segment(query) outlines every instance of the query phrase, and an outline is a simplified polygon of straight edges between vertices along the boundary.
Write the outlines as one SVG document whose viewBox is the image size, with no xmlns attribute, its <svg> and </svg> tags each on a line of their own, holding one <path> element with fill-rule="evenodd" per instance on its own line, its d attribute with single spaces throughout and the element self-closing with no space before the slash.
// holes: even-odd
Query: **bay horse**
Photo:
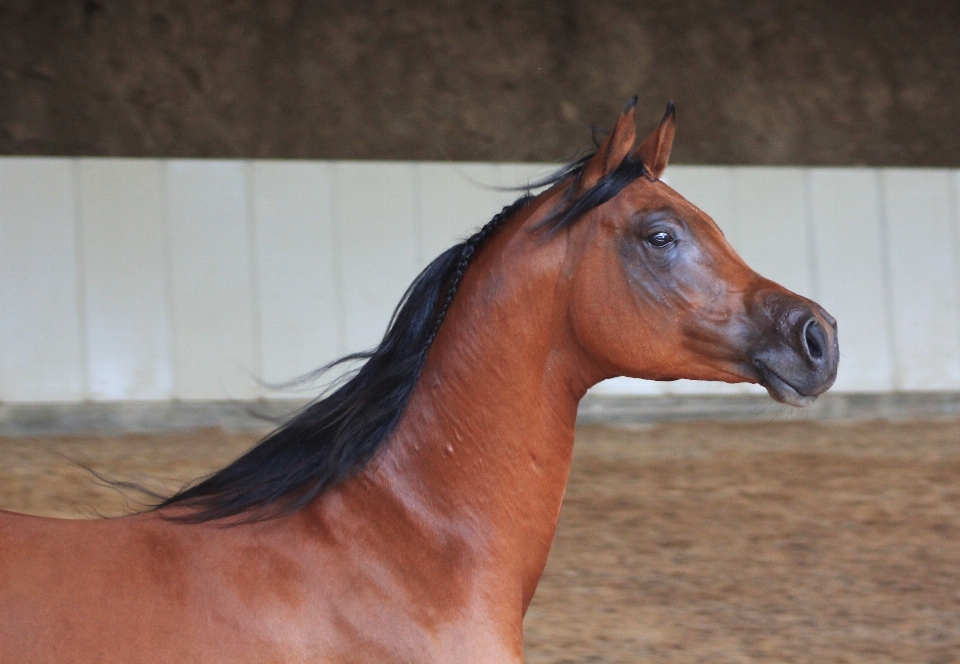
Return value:
<svg viewBox="0 0 960 664">
<path fill-rule="evenodd" d="M 635 97 L 598 150 L 555 174 L 544 193 L 520 198 L 470 238 L 439 256 L 410 286 L 383 339 L 353 376 L 294 416 L 237 461 L 145 512 L 111 520 L 65 521 L 7 513 L 0 515 L 0 660 L 3 664 L 82 663 L 293 662 L 522 663 L 522 620 L 546 564 L 570 467 L 578 402 L 591 385 L 619 374 L 656 380 L 691 379 L 760 383 L 777 400 L 801 407 L 833 384 L 838 362 L 836 323 L 820 306 L 758 275 L 743 262 L 708 216 L 658 180 L 668 161 L 676 125 L 672 104 L 657 129 L 635 149 Z"/>
</svg>

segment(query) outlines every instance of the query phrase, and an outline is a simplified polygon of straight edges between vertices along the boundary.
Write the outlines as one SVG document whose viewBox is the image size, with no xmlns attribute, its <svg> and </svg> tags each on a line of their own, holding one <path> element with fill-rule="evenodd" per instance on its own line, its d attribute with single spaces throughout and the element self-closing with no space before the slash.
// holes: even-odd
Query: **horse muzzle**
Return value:
<svg viewBox="0 0 960 664">
<path fill-rule="evenodd" d="M 747 355 L 757 382 L 766 388 L 771 397 L 780 402 L 799 407 L 808 405 L 834 384 L 839 361 L 839 351 L 836 320 L 817 304 L 794 295 L 785 293 L 766 293 L 760 297 L 755 311 L 763 321 Z"/>
</svg>

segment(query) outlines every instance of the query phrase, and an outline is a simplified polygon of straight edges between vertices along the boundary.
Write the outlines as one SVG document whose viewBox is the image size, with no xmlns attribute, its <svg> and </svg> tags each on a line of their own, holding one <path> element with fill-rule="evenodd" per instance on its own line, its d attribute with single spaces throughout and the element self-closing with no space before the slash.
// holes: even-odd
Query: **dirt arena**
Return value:
<svg viewBox="0 0 960 664">
<path fill-rule="evenodd" d="M 802 422 L 667 425 L 636 429 L 582 427 L 556 545 L 526 622 L 527 658 L 532 664 L 588 662 L 804 662 L 937 663 L 960 662 L 960 421 L 821 425 Z M 207 430 L 194 433 L 116 438 L 0 439 L 0 508 L 65 517 L 112 515 L 131 508 L 132 502 L 99 485 L 72 458 L 109 477 L 135 480 L 162 489 L 217 467 L 252 443 L 254 438 Z"/>
</svg>

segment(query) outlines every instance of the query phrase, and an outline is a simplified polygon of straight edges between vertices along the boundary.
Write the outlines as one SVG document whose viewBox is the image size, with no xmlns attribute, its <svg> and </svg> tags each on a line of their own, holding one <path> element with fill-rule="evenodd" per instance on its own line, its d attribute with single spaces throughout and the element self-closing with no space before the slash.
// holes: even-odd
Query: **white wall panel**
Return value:
<svg viewBox="0 0 960 664">
<path fill-rule="evenodd" d="M 251 398 L 259 392 L 255 379 L 260 370 L 254 327 L 255 310 L 245 165 L 237 161 L 175 160 L 167 162 L 167 207 L 169 214 L 170 275 L 177 396 L 187 399 Z"/>
<path fill-rule="evenodd" d="M 894 313 L 894 349 L 896 360 L 897 387 L 909 390 L 960 389 L 960 314 L 958 310 L 956 251 L 954 245 L 953 210 L 951 174 L 946 171 L 919 169 L 887 169 L 882 172 L 883 197 L 886 219 L 886 239 L 892 291 L 891 303 Z"/>
<path fill-rule="evenodd" d="M 524 189 L 557 171 L 563 165 L 548 163 L 500 163 L 496 165 L 497 176 L 501 189 L 498 193 L 498 207 L 491 213 L 490 217 L 499 212 L 501 208 L 514 202 L 524 194 Z M 534 188 L 535 194 L 543 188 Z"/>
<path fill-rule="evenodd" d="M 818 302 L 838 320 L 841 356 L 836 388 L 849 391 L 885 391 L 894 388 L 888 287 L 885 281 L 878 171 L 865 169 L 820 168 L 810 171 L 811 212 L 814 227 L 815 255 L 819 286 Z"/>
<path fill-rule="evenodd" d="M 79 297 L 77 261 L 78 244 L 74 214 L 73 163 L 68 159 L 7 158 L 0 160 L 0 375 L 2 379 L 1 399 L 12 401 L 49 401 L 78 400 L 84 396 L 83 375 L 83 354 L 80 341 L 82 306 Z"/>
<path fill-rule="evenodd" d="M 170 350 L 170 329 L 165 288 L 162 228 L 162 164 L 156 160 L 108 159 L 83 159 L 78 162 L 78 215 L 81 224 L 83 241 L 82 263 L 85 286 L 87 367 L 90 396 L 95 399 L 164 399 L 173 396 L 172 356 Z"/>
<path fill-rule="evenodd" d="M 735 232 L 732 243 L 747 264 L 762 275 L 804 296 L 815 298 L 814 277 L 811 273 L 811 260 L 808 233 L 803 169 L 797 168 L 742 167 L 734 170 Z"/>
<path fill-rule="evenodd" d="M 259 330 L 262 343 L 262 379 L 268 383 L 284 383 L 315 369 L 336 358 L 343 350 L 341 315 L 338 296 L 339 274 L 334 239 L 331 167 L 327 162 L 254 162 L 252 183 L 255 218 L 255 244 L 259 310 Z M 270 393 L 277 396 L 292 396 L 289 391 Z"/>
<path fill-rule="evenodd" d="M 554 164 L 172 161 L 39 158 L 1 158 L 0 163 L 0 399 L 23 401 L 96 399 L 247 398 L 265 393 L 255 378 L 277 383 L 295 377 L 346 351 L 366 348 L 378 342 L 401 294 L 426 262 L 486 221 L 523 192 L 496 187 L 520 186 L 554 172 Z M 824 169 L 678 166 L 668 169 L 666 182 L 715 219 L 747 262 L 761 273 L 820 302 L 840 320 L 841 368 L 836 389 L 848 391 L 960 389 L 960 171 L 909 169 Z M 762 388 L 686 381 L 659 383 L 622 379 L 598 385 L 597 392 L 625 394 L 674 394 L 758 391 Z"/>
<path fill-rule="evenodd" d="M 357 162 L 334 163 L 335 199 L 335 213 L 341 259 L 341 295 L 344 311 L 346 350 L 351 351 L 365 350 L 377 344 L 385 332 L 391 313 L 420 268 L 419 258 L 422 254 L 422 233 L 418 222 L 415 165 L 411 163 Z"/>
</svg>

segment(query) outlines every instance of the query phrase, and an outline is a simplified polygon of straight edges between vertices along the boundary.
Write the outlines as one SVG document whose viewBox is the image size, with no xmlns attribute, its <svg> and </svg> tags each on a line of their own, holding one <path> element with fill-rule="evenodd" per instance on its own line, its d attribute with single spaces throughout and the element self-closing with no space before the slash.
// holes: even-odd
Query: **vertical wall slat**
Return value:
<svg viewBox="0 0 960 664">
<path fill-rule="evenodd" d="M 952 188 L 951 213 L 951 219 L 953 227 L 954 271 L 955 280 L 954 285 L 954 297 L 957 304 L 957 329 L 960 334 L 960 169 L 956 169 L 950 175 Z"/>
<path fill-rule="evenodd" d="M 83 358 L 77 258 L 78 242 L 74 206 L 74 188 L 72 164 L 69 159 L 0 158 L 0 359 L 4 400 L 30 402 L 78 400 L 84 398 Z"/>
<path fill-rule="evenodd" d="M 482 163 L 454 163 L 427 162 L 418 164 L 421 225 L 424 235 L 423 258 L 421 262 L 425 264 L 490 220 L 502 207 L 503 192 L 496 189 L 499 184 L 495 165 Z"/>
<path fill-rule="evenodd" d="M 256 235 L 255 251 L 260 314 L 259 329 L 262 347 L 262 378 L 269 383 L 283 383 L 317 368 L 336 358 L 341 352 L 339 333 L 341 326 L 337 289 L 338 279 L 334 237 L 331 167 L 328 163 L 308 162 L 258 162 L 253 165 L 253 194 Z M 290 397 L 296 395 L 289 391 L 270 392 L 269 396 Z"/>
<path fill-rule="evenodd" d="M 85 322 L 90 396 L 95 399 L 117 400 L 130 399 L 164 399 L 174 396 L 169 322 L 166 307 L 162 230 L 161 162 L 154 160 L 105 159 L 81 159 L 79 163 L 79 215 L 82 224 L 84 281 L 86 310 Z"/>
<path fill-rule="evenodd" d="M 811 274 L 802 168 L 740 167 L 735 169 L 734 188 L 736 215 L 736 237 L 733 243 L 738 252 L 753 269 L 768 278 L 802 295 L 811 296 L 814 282 Z"/>
<path fill-rule="evenodd" d="M 383 336 L 391 314 L 406 289 L 418 272 L 421 250 L 417 230 L 415 165 L 407 163 L 367 162 L 342 162 L 334 165 L 335 179 L 335 216 L 340 243 L 342 297 L 347 351 L 359 351 L 375 346 Z"/>
<path fill-rule="evenodd" d="M 245 169 L 242 161 L 172 160 L 167 163 L 167 203 L 172 273 L 169 277 L 174 311 L 176 386 L 177 396 L 184 399 L 254 398 L 259 391 L 256 381 L 260 368 L 257 364 L 253 320 L 253 299 Z"/>
<path fill-rule="evenodd" d="M 892 344 L 887 323 L 889 299 L 883 274 L 883 254 L 877 171 L 862 169 L 820 168 L 811 170 L 811 207 L 815 241 L 815 257 L 819 279 L 818 302 L 838 320 L 841 360 L 836 389 L 849 391 L 883 391 L 893 389 Z"/>
<path fill-rule="evenodd" d="M 909 390 L 943 390 L 960 389 L 960 318 L 958 296 L 955 289 L 957 281 L 950 198 L 951 185 L 949 172 L 929 169 L 883 169 L 882 174 L 883 194 L 892 291 L 891 306 L 894 313 L 894 348 L 898 388 Z"/>
</svg>

